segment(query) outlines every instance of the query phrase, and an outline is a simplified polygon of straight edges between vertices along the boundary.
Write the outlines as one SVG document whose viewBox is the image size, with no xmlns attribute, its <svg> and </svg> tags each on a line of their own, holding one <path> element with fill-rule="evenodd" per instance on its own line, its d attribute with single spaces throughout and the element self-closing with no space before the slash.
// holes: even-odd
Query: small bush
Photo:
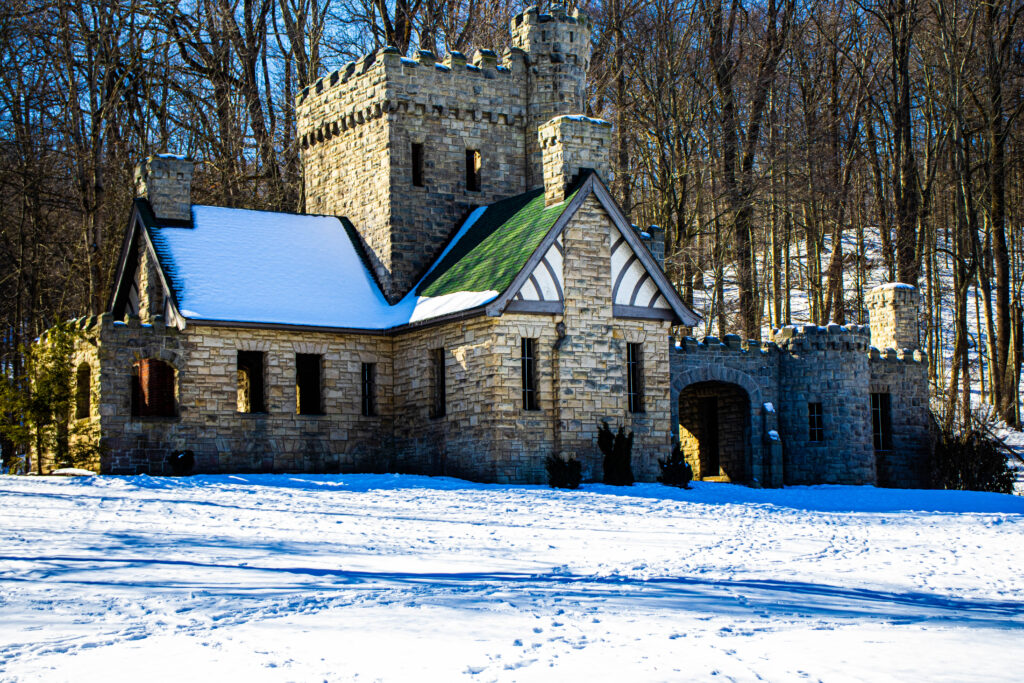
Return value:
<svg viewBox="0 0 1024 683">
<path fill-rule="evenodd" d="M 1001 440 L 993 434 L 979 421 L 972 419 L 969 425 L 958 430 L 954 428 L 940 430 L 934 453 L 934 480 L 937 487 L 948 489 L 982 491 L 1002 493 L 1013 493 L 1015 475 L 1010 465 L 1010 458 L 1014 457 L 1012 450 Z"/>
<path fill-rule="evenodd" d="M 194 469 L 195 461 L 194 452 L 190 450 L 174 451 L 168 458 L 171 468 L 173 476 L 190 476 Z"/>
<path fill-rule="evenodd" d="M 693 472 L 691 466 L 686 460 L 684 455 L 679 445 L 675 443 L 671 455 L 666 459 L 658 459 L 661 475 L 658 480 L 665 485 L 679 487 L 689 490 L 689 485 L 693 478 Z"/>
<path fill-rule="evenodd" d="M 582 465 L 576 458 L 565 459 L 557 455 L 553 454 L 548 456 L 545 463 L 548 475 L 549 485 L 553 488 L 577 489 L 581 483 L 582 475 Z"/>
<path fill-rule="evenodd" d="M 605 484 L 621 486 L 631 486 L 634 482 L 634 478 L 631 468 L 631 452 L 634 436 L 632 432 L 625 434 L 624 429 L 621 425 L 617 432 L 613 435 L 606 421 L 602 421 L 601 425 L 598 430 L 598 446 L 604 456 L 603 465 L 603 480 Z"/>
</svg>

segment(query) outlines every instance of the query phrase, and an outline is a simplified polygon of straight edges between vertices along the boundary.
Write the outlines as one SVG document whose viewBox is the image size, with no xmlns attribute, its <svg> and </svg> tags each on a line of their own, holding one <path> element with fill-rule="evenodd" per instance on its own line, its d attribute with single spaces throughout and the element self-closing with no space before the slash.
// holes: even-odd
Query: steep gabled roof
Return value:
<svg viewBox="0 0 1024 683">
<path fill-rule="evenodd" d="M 520 272 L 562 214 L 572 197 L 564 203 L 546 207 L 543 187 L 503 200 L 489 206 L 454 246 L 444 254 L 415 289 L 421 296 L 436 296 L 462 291 L 505 291 Z"/>
<path fill-rule="evenodd" d="M 483 314 L 500 315 L 586 198 L 593 195 L 603 206 L 643 263 L 679 321 L 693 325 L 698 318 L 682 302 L 622 214 L 596 174 L 584 175 L 563 203 L 545 207 L 543 190 L 535 190 L 474 210 L 418 285 L 398 303 L 390 306 L 382 294 L 356 232 L 346 219 L 329 216 L 304 215 L 193 205 L 191 222 L 166 224 L 156 220 L 145 201 L 137 201 L 118 272 L 118 285 L 112 298 L 112 310 L 120 310 L 135 272 L 130 260 L 141 239 L 154 256 L 175 312 L 188 322 L 263 327 L 296 327 L 375 332 L 383 332 L 443 319 Z"/>
</svg>

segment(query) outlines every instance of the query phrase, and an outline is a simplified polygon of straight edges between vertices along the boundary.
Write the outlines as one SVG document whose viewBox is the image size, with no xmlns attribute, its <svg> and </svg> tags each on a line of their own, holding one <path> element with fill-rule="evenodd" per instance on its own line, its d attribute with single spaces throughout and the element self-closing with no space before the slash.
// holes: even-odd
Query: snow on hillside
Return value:
<svg viewBox="0 0 1024 683">
<path fill-rule="evenodd" d="M 1024 612 L 1019 563 L 1024 545 L 1024 498 L 989 494 L 827 486 L 758 490 L 724 484 L 698 484 L 689 492 L 650 484 L 621 489 L 590 484 L 575 492 L 393 475 L 245 475 L 181 479 L 0 477 L 0 681 L 585 680 L 989 680 L 1018 679 Z"/>
</svg>

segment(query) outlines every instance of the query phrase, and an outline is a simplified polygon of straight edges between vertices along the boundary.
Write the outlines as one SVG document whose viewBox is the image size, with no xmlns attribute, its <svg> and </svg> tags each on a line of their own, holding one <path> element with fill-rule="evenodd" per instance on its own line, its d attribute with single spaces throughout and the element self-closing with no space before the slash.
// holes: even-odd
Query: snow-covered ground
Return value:
<svg viewBox="0 0 1024 683">
<path fill-rule="evenodd" d="M 903 491 L 830 486 L 759 490 L 724 484 L 697 484 L 689 492 L 651 484 L 619 489 L 592 484 L 574 492 L 393 475 L 251 475 L 177 479 L 0 477 L 0 681 L 36 681 L 605 680 L 1019 680 L 1024 627 L 1024 498 L 994 494 Z"/>
</svg>

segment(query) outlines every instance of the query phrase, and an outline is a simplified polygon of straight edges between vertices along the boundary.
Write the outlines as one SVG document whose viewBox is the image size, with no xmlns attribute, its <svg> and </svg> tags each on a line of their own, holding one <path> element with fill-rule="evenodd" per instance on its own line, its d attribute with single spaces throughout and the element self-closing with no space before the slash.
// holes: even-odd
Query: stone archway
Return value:
<svg viewBox="0 0 1024 683">
<path fill-rule="evenodd" d="M 746 391 L 738 385 L 716 381 L 691 383 L 680 392 L 678 400 L 680 445 L 693 470 L 695 479 L 710 481 L 745 482 L 750 481 L 750 399 Z"/>
<path fill-rule="evenodd" d="M 674 367 L 671 381 L 673 422 L 676 437 L 694 468 L 694 476 L 713 480 L 749 483 L 759 486 L 763 473 L 763 448 L 764 428 L 761 411 L 764 393 L 754 377 L 740 370 L 715 363 L 703 363 L 686 369 Z M 717 423 L 719 467 L 715 474 L 700 470 L 700 426 L 692 421 L 700 419 L 700 410 L 707 416 L 713 409 Z M 713 467 L 713 453 L 706 452 L 704 460 Z M 716 444 L 706 441 L 706 450 L 710 451 Z M 716 399 L 706 401 L 702 409 L 699 404 L 701 399 Z M 684 423 L 684 417 L 695 429 L 689 429 Z M 710 427 L 709 420 L 705 419 L 705 428 Z M 706 461 L 710 455 L 712 462 Z"/>
</svg>

